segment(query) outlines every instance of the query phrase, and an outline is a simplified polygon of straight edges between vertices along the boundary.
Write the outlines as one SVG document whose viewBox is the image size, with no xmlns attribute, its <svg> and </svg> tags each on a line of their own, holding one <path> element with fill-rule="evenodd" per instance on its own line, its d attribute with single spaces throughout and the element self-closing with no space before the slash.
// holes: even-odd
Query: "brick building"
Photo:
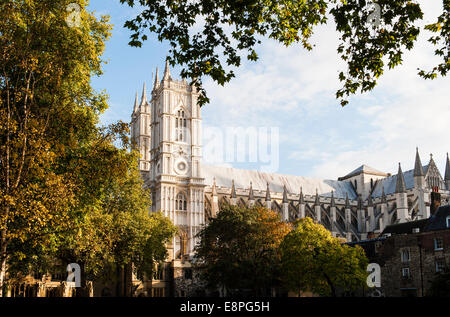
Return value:
<svg viewBox="0 0 450 317">
<path fill-rule="evenodd" d="M 360 245 L 365 251 L 370 263 L 378 263 L 381 268 L 381 287 L 377 289 L 377 293 L 387 297 L 404 296 L 426 296 L 432 280 L 446 267 L 450 265 L 450 206 L 439 207 L 430 218 L 416 221 L 391 225 L 387 227 L 378 238 L 352 243 Z M 375 292 L 371 289 L 370 293 Z"/>
</svg>

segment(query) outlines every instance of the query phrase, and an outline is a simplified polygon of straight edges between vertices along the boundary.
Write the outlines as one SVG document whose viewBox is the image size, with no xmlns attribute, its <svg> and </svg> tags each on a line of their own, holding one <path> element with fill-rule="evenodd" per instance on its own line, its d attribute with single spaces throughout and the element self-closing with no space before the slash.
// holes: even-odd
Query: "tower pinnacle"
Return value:
<svg viewBox="0 0 450 317">
<path fill-rule="evenodd" d="M 396 193 L 402 193 L 406 192 L 406 187 L 403 173 L 401 167 L 400 162 L 399 165 L 397 177 L 396 188 Z"/>
<path fill-rule="evenodd" d="M 287 192 L 286 186 L 284 186 L 283 191 L 283 198 L 282 203 L 288 203 Z"/>
<path fill-rule="evenodd" d="M 449 184 L 450 184 L 450 162 L 449 155 L 447 152 L 446 166 L 445 173 L 445 177 L 444 177 L 446 182 Z M 447 186 L 449 186 L 448 184 Z"/>
<path fill-rule="evenodd" d="M 136 113 L 138 110 L 139 105 L 138 102 L 138 92 L 136 91 L 135 101 L 134 106 L 134 111 L 132 112 Z"/>
<path fill-rule="evenodd" d="M 266 201 L 271 201 L 270 191 L 269 184 L 267 181 L 266 197 Z"/>
<path fill-rule="evenodd" d="M 170 80 L 171 78 L 170 69 L 168 59 L 166 59 L 165 68 L 164 73 L 163 80 Z"/>
<path fill-rule="evenodd" d="M 147 104 L 146 86 L 146 83 L 144 82 L 142 95 L 141 100 L 140 106 L 142 106 L 146 104 Z"/>
<path fill-rule="evenodd" d="M 237 197 L 236 194 L 234 179 L 232 181 L 231 197 L 231 198 L 235 198 Z"/>
<path fill-rule="evenodd" d="M 160 81 L 159 78 L 159 72 L 158 67 L 156 67 L 156 71 L 154 85 L 154 89 L 157 89 L 159 86 Z"/>
<path fill-rule="evenodd" d="M 414 172 L 414 176 L 424 176 L 423 166 L 422 165 L 419 154 L 418 149 L 417 147 L 416 150 L 416 154 L 415 163 Z"/>
</svg>

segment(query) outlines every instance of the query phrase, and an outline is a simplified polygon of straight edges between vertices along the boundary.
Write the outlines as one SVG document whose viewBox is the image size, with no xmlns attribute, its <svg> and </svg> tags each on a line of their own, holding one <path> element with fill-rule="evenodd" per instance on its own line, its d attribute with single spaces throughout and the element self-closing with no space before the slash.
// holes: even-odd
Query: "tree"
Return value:
<svg viewBox="0 0 450 317">
<path fill-rule="evenodd" d="M 144 187 L 137 165 L 138 153 L 130 149 L 128 125 L 120 122 L 105 128 L 98 128 L 100 113 L 107 108 L 106 95 L 93 90 L 90 84 L 92 75 L 101 75 L 102 53 L 111 28 L 107 17 L 97 18 L 85 10 L 86 1 L 79 1 L 80 25 L 67 24 L 69 1 L 3 1 L 0 5 L 0 143 L 0 295 L 1 297 L 7 269 L 10 278 L 34 271 L 45 273 L 59 265 L 63 273 L 68 263 L 75 262 L 81 264 L 83 280 L 88 276 L 94 278 L 134 261 L 138 275 L 151 274 L 153 261 L 161 261 L 167 254 L 165 244 L 173 235 L 175 228 L 169 220 L 159 214 L 148 215 L 150 203 L 149 193 Z"/>
<path fill-rule="evenodd" d="M 175 234 L 176 229 L 170 220 L 159 213 L 148 214 L 151 203 L 149 190 L 145 189 L 137 164 L 139 153 L 129 150 L 128 125 L 124 127 L 119 123 L 104 131 L 99 131 L 98 135 L 79 159 L 75 167 L 70 173 L 73 177 L 72 182 L 77 184 L 76 198 L 71 213 L 81 215 L 68 231 L 58 233 L 55 237 L 59 242 L 53 257 L 61 260 L 66 264 L 73 262 L 79 263 L 82 269 L 82 279 L 96 280 L 100 279 L 104 281 L 114 279 L 114 273 L 133 263 L 137 276 L 141 279 L 152 274 L 153 263 L 164 260 L 167 255 L 166 245 Z M 119 141 L 116 136 L 117 132 L 120 136 L 121 144 L 119 148 L 113 145 Z"/>
<path fill-rule="evenodd" d="M 345 291 L 352 291 L 360 289 L 364 287 L 367 276 L 366 270 L 368 261 L 362 248 L 358 246 L 354 247 L 343 245 L 341 240 L 332 236 L 330 232 L 323 226 L 314 222 L 310 217 L 300 219 L 296 222 L 295 227 L 284 239 L 280 246 L 281 260 L 281 272 L 283 281 L 286 288 L 292 291 L 299 292 L 309 291 L 324 296 L 336 296 L 338 289 Z"/>
<path fill-rule="evenodd" d="M 211 289 L 224 288 L 228 294 L 238 294 L 249 289 L 256 295 L 266 295 L 266 289 L 277 286 L 279 263 L 278 247 L 284 236 L 290 231 L 290 225 L 282 221 L 278 214 L 262 207 L 242 207 L 227 205 L 220 210 L 216 218 L 212 218 L 207 226 L 198 234 L 200 241 L 196 249 L 196 258 L 202 277 Z"/>
<path fill-rule="evenodd" d="M 52 1 L 48 0 L 32 1 L 15 1 L 9 0 L 0 2 L 0 193 L 0 297 L 5 279 L 7 258 L 14 252 L 14 257 L 23 259 L 28 251 L 39 249 L 42 245 L 51 244 L 49 233 L 66 230 L 70 225 L 70 207 L 74 200 L 74 184 L 68 181 L 69 175 L 65 174 L 66 169 L 61 167 L 61 159 L 71 152 L 70 148 L 82 145 L 95 130 L 99 113 L 106 108 L 106 96 L 93 90 L 90 85 L 91 75 L 101 75 L 101 56 L 111 28 L 106 17 L 99 19 L 84 10 L 85 1 L 79 1 L 81 20 L 78 27 L 69 27 L 65 20 L 68 14 L 66 8 L 71 1 Z M 17 248 L 28 243 L 28 247 L 21 250 Z"/>
<path fill-rule="evenodd" d="M 241 55 L 247 53 L 247 60 L 257 61 L 256 45 L 261 43 L 262 38 L 271 38 L 286 46 L 300 43 L 305 49 L 310 50 L 314 47 L 308 42 L 317 24 L 326 24 L 330 15 L 335 19 L 337 31 L 341 34 L 338 52 L 347 65 L 347 71 L 338 74 L 343 86 L 337 91 L 336 96 L 344 107 L 348 102 L 347 97 L 353 94 L 372 90 L 386 67 L 393 68 L 401 64 L 404 51 L 412 49 L 421 29 L 416 24 L 424 17 L 419 4 L 410 0 L 376 0 L 381 15 L 377 15 L 373 2 L 366 0 L 313 0 L 309 1 L 287 0 L 240 0 L 236 1 L 218 0 L 198 0 L 194 1 L 174 0 L 119 0 L 131 6 L 139 3 L 143 10 L 133 19 L 126 22 L 124 26 L 132 31 L 130 45 L 140 47 L 147 38 L 146 30 L 157 34 L 158 41 L 168 41 L 171 46 L 169 59 L 173 66 L 176 63 L 183 66 L 181 74 L 183 78 L 192 78 L 202 94 L 198 101 L 202 104 L 209 102 L 205 91 L 201 86 L 201 76 L 209 76 L 218 83 L 223 85 L 234 77 L 233 70 L 224 68 L 240 67 Z M 450 68 L 449 52 L 450 42 L 450 0 L 443 0 L 443 12 L 436 22 L 424 27 L 435 34 L 428 40 L 437 47 L 434 53 L 444 60 L 430 71 L 420 70 L 419 75 L 427 79 L 434 79 L 438 74 L 445 76 Z"/>
</svg>

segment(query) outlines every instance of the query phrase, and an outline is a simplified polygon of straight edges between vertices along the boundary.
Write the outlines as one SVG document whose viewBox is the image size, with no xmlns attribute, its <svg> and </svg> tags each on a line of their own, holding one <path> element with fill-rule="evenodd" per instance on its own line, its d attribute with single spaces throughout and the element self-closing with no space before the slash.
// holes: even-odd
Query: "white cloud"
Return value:
<svg viewBox="0 0 450 317">
<path fill-rule="evenodd" d="M 296 170 L 297 174 L 327 178 L 335 178 L 344 175 L 363 163 L 388 172 L 396 172 L 398 161 L 406 170 L 413 167 L 415 147 L 419 145 L 422 161 L 426 165 L 430 151 L 435 154 L 434 158 L 440 168 L 444 166 L 445 153 L 450 150 L 448 139 L 448 124 L 450 116 L 450 77 L 427 82 L 417 76 L 417 67 L 429 68 L 440 62 L 433 54 L 433 48 L 427 41 L 429 34 L 422 34 L 413 51 L 405 53 L 403 65 L 387 72 L 380 78 L 378 86 L 370 93 L 352 97 L 349 105 L 342 109 L 334 97 L 335 91 L 339 88 L 338 73 L 344 66 L 336 52 L 338 36 L 334 30 L 334 24 L 318 27 L 313 41 L 317 45 L 311 53 L 299 47 L 286 48 L 273 41 L 264 41 L 259 49 L 260 59 L 257 63 L 245 63 L 237 73 L 237 78 L 222 88 L 208 81 L 206 87 L 212 103 L 204 108 L 204 116 L 209 125 L 280 126 L 281 155 L 280 161 L 281 169 Z M 436 2 L 420 1 L 425 14 L 424 23 L 432 22 L 443 7 Z M 305 166 L 305 162 L 309 169 L 294 169 L 298 165 Z"/>
</svg>

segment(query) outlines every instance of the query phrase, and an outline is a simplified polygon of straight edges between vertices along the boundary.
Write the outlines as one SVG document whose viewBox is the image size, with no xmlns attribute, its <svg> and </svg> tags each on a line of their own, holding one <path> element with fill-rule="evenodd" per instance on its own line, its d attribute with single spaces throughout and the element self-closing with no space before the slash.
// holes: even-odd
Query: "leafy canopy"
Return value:
<svg viewBox="0 0 450 317">
<path fill-rule="evenodd" d="M 202 278 L 207 282 L 208 286 L 214 289 L 224 287 L 229 294 L 235 292 L 239 293 L 245 290 L 251 290 L 254 295 L 263 295 L 267 288 L 277 285 L 279 264 L 278 246 L 290 229 L 290 225 L 282 221 L 278 214 L 262 207 L 241 207 L 227 205 L 221 209 L 216 218 L 212 218 L 209 223 L 198 235 L 201 239 L 196 249 L 196 257 Z"/>
<path fill-rule="evenodd" d="M 202 94 L 199 100 L 201 106 L 209 101 L 205 91 L 202 87 L 202 76 L 208 76 L 222 86 L 234 77 L 233 67 L 239 67 L 243 56 L 252 61 L 259 59 L 256 49 L 263 38 L 271 38 L 286 46 L 300 44 L 308 51 L 314 47 L 309 41 L 316 25 L 327 23 L 330 15 L 334 18 L 336 29 L 340 34 L 340 44 L 337 50 L 341 57 L 347 64 L 347 71 L 338 74 L 343 86 L 335 93 L 342 106 L 348 103 L 347 97 L 353 94 L 372 90 L 386 67 L 393 68 L 401 64 L 404 51 L 412 49 L 420 30 L 416 23 L 424 17 L 418 2 L 409 0 L 376 0 L 381 9 L 380 24 L 370 23 L 369 17 L 374 11 L 370 1 L 364 0 L 208 0 L 156 0 L 152 1 L 140 0 L 119 0 L 132 7 L 138 4 L 143 8 L 138 15 L 125 23 L 125 27 L 132 31 L 130 45 L 140 47 L 148 37 L 147 32 L 155 33 L 159 41 L 168 41 L 171 46 L 168 58 L 172 65 L 177 64 L 184 66 L 180 74 L 184 78 L 192 78 Z M 443 13 L 435 23 L 429 24 L 424 28 L 436 34 L 428 40 L 438 47 L 434 53 L 442 58 L 443 62 L 429 71 L 421 70 L 418 75 L 428 79 L 434 79 L 438 74 L 445 76 L 450 67 L 449 54 L 450 42 L 450 0 L 443 0 Z"/>
<path fill-rule="evenodd" d="M 130 150 L 128 125 L 119 122 L 106 128 L 98 128 L 99 116 L 107 107 L 107 95 L 97 92 L 91 86 L 91 78 L 102 74 L 102 54 L 112 28 L 106 16 L 98 18 L 86 10 L 87 0 L 76 1 L 81 7 L 80 26 L 70 27 L 66 21 L 70 0 L 9 0 L 0 2 L 0 237 L 0 297 L 8 268 L 9 278 L 34 271 L 44 273 L 59 263 L 64 269 L 69 262 L 79 262 L 92 277 L 97 277 L 109 267 L 119 267 L 134 261 L 139 275 L 150 272 L 154 261 L 160 261 L 166 257 L 165 243 L 173 235 L 175 228 L 168 219 L 158 214 L 149 215 L 150 197 L 143 185 L 137 166 L 137 153 Z M 121 141 L 121 147 L 114 146 Z"/>
<path fill-rule="evenodd" d="M 299 220 L 295 223 L 295 228 L 284 239 L 280 246 L 281 260 L 281 271 L 283 282 L 286 288 L 292 291 L 299 292 L 309 291 L 324 296 L 336 296 L 338 290 L 349 291 L 357 290 L 364 287 L 367 276 L 366 270 L 368 261 L 362 248 L 358 246 L 354 247 L 343 245 L 341 240 L 332 236 L 330 232 L 323 226 L 314 222 L 311 218 L 307 217 Z"/>
</svg>

